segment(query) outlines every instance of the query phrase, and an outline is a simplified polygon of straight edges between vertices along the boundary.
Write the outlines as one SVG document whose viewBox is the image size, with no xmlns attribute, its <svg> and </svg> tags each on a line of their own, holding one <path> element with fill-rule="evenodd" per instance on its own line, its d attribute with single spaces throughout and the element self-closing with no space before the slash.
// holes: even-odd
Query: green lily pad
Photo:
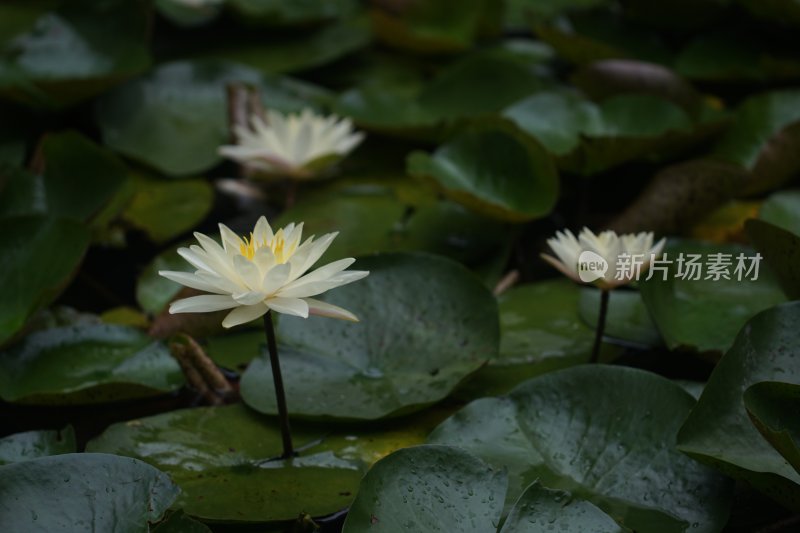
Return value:
<svg viewBox="0 0 800 533">
<path fill-rule="evenodd" d="M 800 507 L 800 476 L 764 438 L 748 418 L 743 398 L 746 388 L 763 381 L 779 381 L 796 385 L 800 384 L 800 372 L 797 365 L 800 312 L 800 302 L 790 302 L 767 310 L 753 317 L 742 329 L 733 346 L 718 363 L 697 403 L 678 434 L 678 448 L 695 459 L 710 464 L 734 477 L 744 479 L 752 485 L 785 505 L 796 509 Z"/>
<path fill-rule="evenodd" d="M 504 116 L 514 122 L 525 132 L 539 141 L 553 154 L 560 157 L 559 167 L 584 174 L 590 174 L 602 171 L 627 161 L 651 157 L 671 148 L 677 143 L 691 135 L 695 127 L 687 113 L 675 103 L 662 98 L 646 94 L 624 94 L 610 97 L 597 104 L 584 99 L 576 94 L 564 91 L 552 92 L 540 92 L 516 103 L 504 111 Z"/>
<path fill-rule="evenodd" d="M 238 331 L 211 337 L 206 340 L 205 349 L 206 353 L 217 365 L 234 370 L 242 370 L 265 349 L 266 341 L 264 330 L 260 329 Z"/>
<path fill-rule="evenodd" d="M 426 2 L 382 6 L 376 3 L 370 13 L 375 34 L 385 43 L 397 48 L 424 53 L 450 53 L 465 50 L 473 43 L 490 4 L 484 0 L 433 0 Z"/>
<path fill-rule="evenodd" d="M 506 467 L 509 473 L 509 498 L 517 498 L 536 478 L 546 488 L 565 490 L 597 506 L 626 528 L 654 533 L 695 531 L 719 532 L 727 521 L 732 486 L 724 477 L 680 453 L 674 446 L 676 433 L 695 402 L 680 386 L 655 374 L 635 369 L 605 365 L 584 365 L 546 374 L 525 382 L 505 397 L 477 399 L 444 422 L 430 435 L 429 442 L 459 446 L 477 455 L 496 467 Z"/>
<path fill-rule="evenodd" d="M 515 286 L 498 297 L 500 328 L 500 344 L 498 356 L 459 389 L 459 396 L 478 397 L 506 393 L 523 381 L 535 376 L 588 361 L 593 343 L 594 331 L 585 325 L 578 314 L 580 288 L 569 280 L 560 279 Z"/>
<path fill-rule="evenodd" d="M 95 144 L 77 132 L 69 131 L 61 133 L 48 135 L 41 146 L 46 166 L 42 176 L 37 176 L 24 171 L 13 172 L 0 201 L 0 216 L 42 214 L 70 217 L 85 220 L 97 214 L 124 184 L 128 178 L 128 170 L 113 153 Z"/>
<path fill-rule="evenodd" d="M 786 296 L 790 299 L 795 300 L 800 299 L 800 240 L 800 235 L 764 221 L 751 219 L 745 222 L 746 233 L 755 246 L 763 255 L 768 267 L 775 275 Z"/>
<path fill-rule="evenodd" d="M 749 20 L 737 26 L 725 25 L 724 29 L 701 32 L 680 51 L 674 62 L 676 71 L 687 78 L 704 82 L 735 83 L 757 82 L 764 84 L 769 80 L 795 80 L 800 74 L 800 63 L 790 47 L 786 47 L 782 40 L 767 32 L 754 33 L 748 43 L 739 38 L 743 30 L 753 30 L 755 25 Z"/>
<path fill-rule="evenodd" d="M 800 410 L 800 385 L 778 382 L 760 382 L 749 387 L 744 393 L 743 400 L 749 416 L 760 432 L 789 463 L 800 474 L 800 426 L 796 415 Z"/>
<path fill-rule="evenodd" d="M 282 452 L 281 435 L 276 422 L 239 404 L 229 406 L 178 410 L 150 417 L 114 424 L 86 446 L 89 451 L 111 453 L 139 458 L 168 473 L 183 490 L 175 506 L 192 516 L 215 522 L 264 522 L 293 520 L 302 512 L 315 516 L 327 515 L 347 507 L 352 500 L 362 475 L 372 463 L 397 449 L 423 442 L 426 434 L 439 418 L 403 420 L 388 426 L 384 424 L 361 429 L 310 425 L 293 422 L 293 439 L 300 455 L 288 461 L 274 459 Z"/>
<path fill-rule="evenodd" d="M 207 51 L 201 53 L 203 57 L 232 61 L 265 72 L 275 73 L 296 72 L 326 65 L 365 47 L 370 43 L 372 36 L 367 25 L 359 18 L 321 27 L 310 32 L 293 32 L 289 35 L 282 35 L 266 40 L 262 30 L 251 38 L 238 39 L 232 34 L 230 42 L 213 42 Z M 195 53 L 196 42 L 188 53 Z M 237 33 L 241 34 L 241 28 L 236 28 Z"/>
<path fill-rule="evenodd" d="M 402 69 L 402 74 L 382 78 L 377 76 L 343 93 L 333 105 L 337 113 L 349 116 L 362 127 L 384 133 L 414 138 L 439 139 L 447 125 L 462 119 L 482 117 L 496 113 L 514 102 L 546 87 L 551 83 L 540 56 L 532 58 L 528 51 L 498 47 L 473 53 L 443 69 L 429 82 L 425 83 L 420 75 L 413 69 Z"/>
<path fill-rule="evenodd" d="M 625 58 L 637 59 L 660 64 L 667 64 L 671 58 L 671 53 L 659 35 L 650 29 L 627 21 L 612 9 L 573 14 L 566 18 L 556 18 L 555 20 L 535 23 L 534 29 L 541 40 L 553 47 L 559 56 L 571 63 L 580 65 L 606 59 Z"/>
<path fill-rule="evenodd" d="M 800 90 L 785 90 L 761 94 L 747 99 L 738 109 L 736 119 L 732 127 L 716 148 L 716 154 L 720 157 L 749 169 L 754 168 L 759 158 L 773 136 L 791 124 L 800 120 Z"/>
<path fill-rule="evenodd" d="M 81 261 L 89 243 L 89 233 L 82 224 L 69 219 L 39 216 L 5 217 L 0 225 L 0 284 L 3 288 L 3 297 L 0 301 L 0 346 L 20 330 L 31 315 L 52 301 L 63 289 Z"/>
<path fill-rule="evenodd" d="M 431 445 L 424 445 L 400 450 L 379 461 L 364 477 L 343 528 L 343 533 L 410 531 L 452 531 L 482 533 L 496 530 L 499 524 L 507 485 L 506 472 L 494 469 L 472 454 L 454 447 Z"/>
<path fill-rule="evenodd" d="M 555 205 L 558 192 L 558 174 L 550 156 L 540 145 L 522 133 L 512 123 L 498 121 L 468 128 L 430 155 L 424 152 L 413 152 L 407 159 L 407 171 L 413 176 L 429 180 L 439 187 L 446 196 L 476 211 L 499 219 L 518 222 L 527 221 L 547 215 Z"/>
<path fill-rule="evenodd" d="M 14 37 L 0 60 L 0 93 L 20 101 L 40 106 L 67 106 L 98 94 L 123 79 L 143 71 L 149 64 L 149 55 L 146 43 L 147 12 L 144 6 L 122 0 L 113 0 L 101 3 L 85 0 L 76 0 L 61 5 L 57 11 L 46 13 L 37 19 L 32 29 Z"/>
<path fill-rule="evenodd" d="M 445 398 L 461 381 L 496 356 L 499 336 L 496 304 L 492 295 L 470 271 L 453 261 L 437 256 L 419 253 L 399 253 L 370 256 L 357 260 L 356 268 L 371 271 L 363 281 L 337 289 L 326 300 L 354 312 L 363 322 L 353 323 L 318 317 L 307 318 L 281 317 L 277 330 L 282 369 L 290 412 L 297 417 L 352 419 L 375 419 L 413 412 Z M 270 363 L 263 352 L 248 368 L 241 380 L 241 397 L 251 407 L 268 414 L 277 413 Z"/>
<path fill-rule="evenodd" d="M 621 343 L 641 347 L 653 347 L 661 344 L 661 336 L 648 311 L 638 291 L 613 290 L 610 294 L 604 336 L 614 338 Z M 600 295 L 599 290 L 587 287 L 580 291 L 579 312 L 582 320 L 594 330 L 596 326 L 600 304 Z"/>
<path fill-rule="evenodd" d="M 88 404 L 155 395 L 173 390 L 183 385 L 183 376 L 178 365 L 164 344 L 153 340 L 139 330 L 122 326 L 100 325 L 87 325 L 42 330 L 32 333 L 16 346 L 0 353 L 0 397 L 9 402 L 44 404 Z"/>
<path fill-rule="evenodd" d="M 137 181 L 136 191 L 123 214 L 123 219 L 135 227 L 144 231 L 156 243 L 166 242 L 188 231 L 201 222 L 212 208 L 214 193 L 210 183 L 203 179 L 198 179 L 175 181 L 166 181 L 147 179 L 141 179 Z"/>
<path fill-rule="evenodd" d="M 600 120 L 599 111 L 596 105 L 571 92 L 548 92 L 535 94 L 517 102 L 503 111 L 503 115 L 514 122 L 523 130 L 534 137 L 554 155 L 566 155 L 579 147 L 583 133 L 590 129 L 590 124 Z"/>
<path fill-rule="evenodd" d="M 263 75 L 252 69 L 231 63 L 212 61 L 170 62 L 160 66 L 147 76 L 127 83 L 101 98 L 96 106 L 96 117 L 106 144 L 123 154 L 152 166 L 166 174 L 180 176 L 201 173 L 221 161 L 216 149 L 229 140 L 226 109 L 226 84 L 237 82 L 253 85 L 260 89 L 265 107 L 285 112 L 296 111 L 319 102 L 323 95 L 321 90 L 307 84 L 286 78 Z"/>
<path fill-rule="evenodd" d="M 783 190 L 775 193 L 769 196 L 760 207 L 759 218 L 760 219 L 800 236 L 800 190 Z"/>
<path fill-rule="evenodd" d="M 355 0 L 334 0 L 323 2 L 318 2 L 314 0 L 297 0 L 290 2 L 279 0 L 227 0 L 227 6 L 249 24 L 270 26 L 290 26 L 311 24 L 339 18 L 353 12 L 356 4 Z"/>
<path fill-rule="evenodd" d="M 36 458 L 77 452 L 77 448 L 74 429 L 70 425 L 61 430 L 38 430 L 12 434 L 0 439 L 0 465 L 18 462 Z"/>
<path fill-rule="evenodd" d="M 736 335 L 746 321 L 759 312 L 786 299 L 771 273 L 759 263 L 757 280 L 753 280 L 756 271 L 748 272 L 756 251 L 742 245 L 705 243 L 700 241 L 681 241 L 673 239 L 666 246 L 664 259 L 671 261 L 665 281 L 663 273 L 652 271 L 652 279 L 641 281 L 640 288 L 642 298 L 649 312 L 668 348 L 673 349 L 683 347 L 701 351 L 725 352 L 732 344 Z M 700 256 L 697 261 L 702 267 L 699 279 L 687 279 L 695 274 L 685 267 L 686 279 L 678 279 L 678 259 L 681 253 L 687 261 L 693 255 Z M 727 272 L 730 279 L 716 279 L 707 264 L 713 261 L 712 254 L 725 254 L 720 258 L 730 262 Z M 736 271 L 740 254 L 744 259 L 744 269 L 740 271 L 741 281 Z"/>
<path fill-rule="evenodd" d="M 505 521 L 500 533 L 547 533 L 557 530 L 564 533 L 584 533 L 590 531 L 594 533 L 624 533 L 624 531 L 614 520 L 593 504 L 581 499 L 573 497 L 569 492 L 549 489 L 534 481 L 523 493 L 514 505 Z"/>
<path fill-rule="evenodd" d="M 164 310 L 181 290 L 182 286 L 163 277 L 157 273 L 162 270 L 194 272 L 195 268 L 176 253 L 177 249 L 185 246 L 189 243 L 184 242 L 171 247 L 160 253 L 143 269 L 137 281 L 136 288 L 136 301 L 143 310 L 151 314 L 157 314 Z"/>
<path fill-rule="evenodd" d="M 319 235 L 335 231 L 341 232 L 320 261 L 324 262 L 378 252 L 397 251 L 426 251 L 447 256 L 474 268 L 486 263 L 487 257 L 505 257 L 504 251 L 510 240 L 511 232 L 508 226 L 474 213 L 451 201 L 435 201 L 414 206 L 383 186 L 372 184 L 335 190 L 326 190 L 306 197 L 282 213 L 274 224 L 281 226 L 291 222 L 303 221 L 306 233 Z"/>
<path fill-rule="evenodd" d="M 0 528 L 4 531 L 28 531 L 69 532 L 91 529 L 124 533 L 145 533 L 149 531 L 149 524 L 158 521 L 175 499 L 179 489 L 172 482 L 167 475 L 138 460 L 103 454 L 84 453 L 62 455 L 40 458 L 0 467 Z"/>
</svg>

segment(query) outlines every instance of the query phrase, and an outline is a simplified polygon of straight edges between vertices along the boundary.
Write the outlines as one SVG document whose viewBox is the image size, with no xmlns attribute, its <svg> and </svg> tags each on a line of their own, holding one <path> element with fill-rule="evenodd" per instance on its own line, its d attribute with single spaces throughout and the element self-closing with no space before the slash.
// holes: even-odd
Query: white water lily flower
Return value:
<svg viewBox="0 0 800 533">
<path fill-rule="evenodd" d="M 333 115 L 327 117 L 316 115 L 311 109 L 307 108 L 298 114 L 284 115 L 272 110 L 267 111 L 266 120 L 257 114 L 250 117 L 251 128 L 238 126 L 234 129 L 239 142 L 235 145 L 227 145 L 219 147 L 219 154 L 249 167 L 266 176 L 304 178 L 311 178 L 349 153 L 364 139 L 364 133 L 354 132 L 351 120 Z"/>
<path fill-rule="evenodd" d="M 664 238 L 654 245 L 654 236 L 652 232 L 618 235 L 612 231 L 605 231 L 595 235 L 589 228 L 584 228 L 577 237 L 569 230 L 556 232 L 556 236 L 546 241 L 556 257 L 541 253 L 542 258 L 570 278 L 580 283 L 592 282 L 604 289 L 611 289 L 631 282 L 648 269 L 653 259 L 660 255 L 666 242 Z"/>
<path fill-rule="evenodd" d="M 194 234 L 200 244 L 178 249 L 178 253 L 198 270 L 193 273 L 170 271 L 159 271 L 161 276 L 191 288 L 210 293 L 178 300 L 171 304 L 170 313 L 208 312 L 232 309 L 221 324 L 227 328 L 254 320 L 271 311 L 307 318 L 311 314 L 353 321 L 358 321 L 357 317 L 347 310 L 312 298 L 330 289 L 367 277 L 368 271 L 350 271 L 344 270 L 354 263 L 354 258 L 341 259 L 306 273 L 327 249 L 338 233 L 327 234 L 315 241 L 313 235 L 301 244 L 302 224 L 290 224 L 275 233 L 262 215 L 249 238 L 241 238 L 223 224 L 219 224 L 222 244 L 201 233 Z"/>
</svg>

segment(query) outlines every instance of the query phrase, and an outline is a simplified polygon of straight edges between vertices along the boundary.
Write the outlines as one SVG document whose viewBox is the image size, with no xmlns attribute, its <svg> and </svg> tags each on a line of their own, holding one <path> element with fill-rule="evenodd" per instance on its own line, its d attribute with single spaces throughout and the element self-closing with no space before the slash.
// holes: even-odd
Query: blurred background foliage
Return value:
<svg viewBox="0 0 800 533">
<path fill-rule="evenodd" d="M 419 461 L 449 464 L 499 498 L 499 507 L 473 503 L 481 513 L 511 513 L 503 532 L 523 531 L 524 504 L 546 510 L 568 489 L 577 503 L 564 520 L 565 530 L 722 531 L 733 493 L 727 476 L 746 481 L 787 507 L 798 509 L 797 426 L 781 411 L 797 400 L 798 363 L 767 365 L 757 354 L 799 350 L 796 303 L 800 293 L 800 121 L 800 4 L 795 0 L 75 0 L 7 0 L 0 4 L 0 412 L 3 422 L 0 463 L 83 450 L 137 457 L 171 474 L 181 493 L 157 470 L 89 454 L 41 469 L 42 473 L 85 468 L 145 479 L 157 505 L 120 511 L 133 530 L 177 508 L 155 531 L 205 531 L 192 517 L 213 523 L 282 523 L 308 513 L 336 532 L 368 466 L 394 450 L 423 442 L 431 430 L 466 402 L 481 397 L 435 430 L 431 443 L 461 443 L 499 412 L 522 412 L 548 404 L 524 384 L 505 400 L 491 398 L 532 377 L 573 412 L 584 412 L 581 394 L 600 409 L 585 431 L 613 425 L 612 413 L 633 409 L 630 398 L 602 399 L 610 386 L 641 390 L 646 411 L 674 407 L 640 434 L 621 436 L 619 446 L 649 449 L 679 440 L 682 450 L 715 470 L 668 453 L 650 481 L 663 492 L 646 512 L 633 484 L 616 494 L 553 464 L 475 440 L 467 448 L 492 466 L 509 468 L 509 494 L 484 463 L 435 447 L 421 449 Z M 259 330 L 221 331 L 218 316 L 169 316 L 164 310 L 182 288 L 157 275 L 158 270 L 190 268 L 174 253 L 196 231 L 213 232 L 219 220 L 244 233 L 262 213 L 276 225 L 305 220 L 307 234 L 342 232 L 323 259 L 383 254 L 358 261 L 374 269 L 365 289 L 343 289 L 338 298 L 370 316 L 365 337 L 335 323 L 280 321 L 293 413 L 301 419 L 297 438 L 311 449 L 305 460 L 264 470 L 261 463 L 279 450 L 279 433 L 268 422 L 276 410 Z M 613 295 L 603 359 L 650 371 L 602 370 L 597 392 L 580 369 L 555 372 L 587 361 L 597 312 L 598 292 L 555 279 L 537 257 L 553 230 L 583 227 L 653 232 L 670 238 L 669 252 L 762 253 L 766 260 L 758 282 L 650 281 Z M 351 118 L 369 137 L 327 180 L 287 184 L 251 182 L 216 152 L 229 138 L 227 89 L 232 83 L 256 89 L 265 108 L 288 113 L 306 108 Z M 189 390 L 167 343 L 179 331 L 196 337 L 246 403 L 175 411 L 206 401 Z M 739 485 L 729 531 L 750 531 L 787 514 L 771 500 Z M 734 413 L 744 436 L 735 451 L 724 450 L 725 431 L 708 421 Z M 346 531 L 363 531 L 372 521 L 359 496 Z M 366 477 L 363 489 L 389 507 L 400 496 L 382 493 L 381 479 Z M 414 458 L 404 454 L 369 475 L 398 476 Z M 23 478 L 23 470 L 0 469 L 0 497 Z M 528 434 L 524 446 L 547 450 L 554 434 Z M 32 517 L 0 514 L 0 522 L 24 531 Z M 33 508 L 53 489 L 43 481 L 28 494 Z M 710 375 L 709 390 L 678 434 L 695 398 Z M 558 413 L 548 414 L 545 427 L 566 428 Z M 92 477 L 75 475 L 75 487 L 92 486 Z M 461 531 L 456 518 L 438 526 Z M 395 340 L 387 346 L 373 340 L 382 334 Z M 663 496 L 686 489 L 688 499 Z M 497 421 L 496 436 L 512 430 Z M 64 508 L 83 506 L 65 496 Z M 315 527 L 308 517 L 293 527 Z"/>
</svg>

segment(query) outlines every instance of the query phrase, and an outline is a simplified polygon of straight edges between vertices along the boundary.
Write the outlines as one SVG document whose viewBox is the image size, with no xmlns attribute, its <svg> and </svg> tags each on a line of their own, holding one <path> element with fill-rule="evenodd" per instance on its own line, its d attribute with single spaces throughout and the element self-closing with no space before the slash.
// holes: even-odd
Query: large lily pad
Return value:
<svg viewBox="0 0 800 533">
<path fill-rule="evenodd" d="M 349 309 L 362 319 L 361 323 L 353 323 L 317 317 L 308 318 L 282 317 L 278 325 L 279 351 L 290 411 L 296 416 L 350 419 L 373 419 L 409 413 L 443 399 L 464 379 L 496 355 L 499 335 L 496 303 L 492 295 L 470 271 L 451 260 L 422 253 L 379 254 L 360 259 L 355 267 L 371 271 L 363 281 L 337 289 L 326 300 Z M 271 414 L 277 413 L 272 375 L 268 358 L 264 352 L 252 362 L 241 379 L 241 391 L 244 402 L 260 411 Z"/>
<path fill-rule="evenodd" d="M 558 191 L 558 174 L 550 156 L 538 143 L 523 134 L 511 123 L 497 121 L 479 126 L 469 128 L 441 147 L 432 155 L 422 152 L 414 152 L 408 157 L 407 170 L 412 175 L 432 181 L 450 198 L 478 212 L 503 220 L 522 222 L 547 215 L 554 207 Z"/>
<path fill-rule="evenodd" d="M 506 473 L 499 469 L 494 469 L 475 456 L 458 448 L 446 446 L 424 445 L 400 450 L 380 461 L 365 475 L 349 513 L 343 529 L 344 533 L 411 531 L 452 531 L 482 533 L 496 530 L 499 524 L 507 485 Z"/>
<path fill-rule="evenodd" d="M 77 0 L 62 4 L 58 10 L 44 14 L 38 18 L 31 30 L 15 37 L 0 60 L 0 92 L 15 99 L 36 105 L 53 106 L 70 105 L 101 92 L 120 80 L 143 71 L 149 64 L 149 56 L 146 44 L 147 13 L 144 5 L 124 0 L 97 2 L 89 0 Z"/>
<path fill-rule="evenodd" d="M 170 474 L 183 490 L 175 506 L 194 516 L 210 521 L 239 522 L 261 522 L 291 520 L 303 512 L 316 516 L 330 514 L 348 506 L 352 500 L 363 472 L 374 462 L 397 449 L 423 442 L 426 434 L 442 415 L 359 429 L 349 428 L 333 431 L 330 427 L 293 423 L 293 438 L 300 455 L 288 461 L 276 460 L 282 450 L 280 430 L 276 421 L 255 412 L 240 404 L 230 406 L 180 410 L 113 425 L 86 446 L 89 451 L 100 451 L 139 458 Z"/>
<path fill-rule="evenodd" d="M 587 362 L 590 355 L 595 332 L 585 325 L 578 314 L 580 288 L 569 280 L 560 279 L 516 286 L 498 297 L 500 324 L 500 344 L 498 356 L 482 369 L 459 390 L 459 395 L 476 397 L 507 393 L 518 384 L 532 377 L 555 370 Z"/>
<path fill-rule="evenodd" d="M 515 498 L 537 478 L 545 487 L 565 490 L 598 506 L 620 524 L 630 529 L 652 532 L 720 531 L 726 522 L 732 487 L 723 477 L 680 453 L 674 446 L 676 432 L 694 404 L 694 399 L 675 383 L 645 371 L 605 365 L 584 365 L 546 374 L 525 382 L 505 397 L 476 400 L 439 426 L 429 437 L 429 442 L 460 446 L 498 467 L 506 467 L 509 473 L 511 498 Z"/>
<path fill-rule="evenodd" d="M 86 325 L 41 330 L 28 335 L 22 342 L 12 348 L 0 353 L 0 397 L 9 402 L 48 404 L 87 404 L 154 395 L 174 390 L 183 383 L 183 376 L 178 365 L 164 344 L 153 340 L 139 330 L 122 326 L 100 325 Z"/>
<path fill-rule="evenodd" d="M 652 278 L 641 282 L 640 287 L 642 298 L 666 344 L 671 349 L 682 347 L 703 351 L 723 352 L 731 346 L 737 333 L 747 320 L 759 312 L 785 300 L 783 293 L 771 273 L 759 263 L 757 279 L 753 280 L 756 271 L 747 272 L 757 252 L 745 246 L 729 244 L 716 244 L 693 241 L 671 240 L 666 246 L 663 258 L 670 261 L 669 270 L 665 281 L 663 272 L 652 272 Z M 727 270 L 729 279 L 716 279 L 707 264 L 712 262 L 714 254 L 723 254 L 722 259 L 730 262 Z M 696 260 L 702 267 L 698 280 L 687 265 L 691 255 L 700 257 Z M 678 279 L 678 261 L 681 253 L 686 260 L 684 267 L 685 278 Z M 740 254 L 744 259 L 741 281 L 736 271 Z"/>
<path fill-rule="evenodd" d="M 800 385 L 769 381 L 754 384 L 746 390 L 743 397 L 745 406 L 751 419 L 760 432 L 787 461 L 800 473 L 800 425 L 796 416 L 800 409 Z"/>
<path fill-rule="evenodd" d="M 84 226 L 70 219 L 39 216 L 5 217 L 0 225 L 0 284 L 3 288 L 3 297 L 0 301 L 0 345 L 13 336 L 33 313 L 53 300 L 60 292 L 80 262 L 88 246 L 89 234 Z"/>
<path fill-rule="evenodd" d="M 68 532 L 92 530 L 126 533 L 145 533 L 149 531 L 149 524 L 158 521 L 175 499 L 178 489 L 167 475 L 138 460 L 103 454 L 85 453 L 46 457 L 0 467 L 0 527 L 3 531 L 48 532 Z"/>
<path fill-rule="evenodd" d="M 69 217 L 85 220 L 98 213 L 128 179 L 127 169 L 113 153 L 96 145 L 79 133 L 72 131 L 48 135 L 41 146 L 46 168 L 41 177 L 21 170 L 12 174 L 0 201 L 0 216 L 31 214 L 45 214 Z"/>
<path fill-rule="evenodd" d="M 37 430 L 17 433 L 0 438 L 0 465 L 18 462 L 36 458 L 69 453 L 75 453 L 77 448 L 74 429 L 70 425 L 61 430 Z"/>
<path fill-rule="evenodd" d="M 678 434 L 678 445 L 681 450 L 698 460 L 711 464 L 732 476 L 743 479 L 789 507 L 800 508 L 800 475 L 787 462 L 762 436 L 748 417 L 743 399 L 746 388 L 763 381 L 779 381 L 796 385 L 800 384 L 800 371 L 796 362 L 800 352 L 800 332 L 797 327 L 800 317 L 800 302 L 792 302 L 771 308 L 753 317 L 741 330 L 734 345 L 719 362 L 711 376 L 698 402 Z"/>
<path fill-rule="evenodd" d="M 440 138 L 445 125 L 460 119 L 478 117 L 498 112 L 516 101 L 549 86 L 548 76 L 542 67 L 542 58 L 527 51 L 500 47 L 474 53 L 442 70 L 427 84 L 415 69 L 403 68 L 389 76 L 373 74 L 375 78 L 364 82 L 342 94 L 335 103 L 337 113 L 349 116 L 362 127 L 386 133 L 416 138 Z"/>
<path fill-rule="evenodd" d="M 210 184 L 204 179 L 173 181 L 164 181 L 148 179 L 140 179 L 137 183 L 136 191 L 123 214 L 124 219 L 135 227 L 141 229 L 154 241 L 158 243 L 167 242 L 196 226 L 210 211 L 213 201 L 213 190 Z"/>
<path fill-rule="evenodd" d="M 545 533 L 557 530 L 564 533 L 623 533 L 623 529 L 610 517 L 597 507 L 586 501 L 572 496 L 569 492 L 545 488 L 539 482 L 533 482 L 518 499 L 505 521 L 500 533 Z"/>
<path fill-rule="evenodd" d="M 265 107 L 282 111 L 295 111 L 314 104 L 322 97 L 321 89 L 287 78 L 263 75 L 254 70 L 232 63 L 214 61 L 170 62 L 161 66 L 145 77 L 134 80 L 116 89 L 98 101 L 96 115 L 106 144 L 121 153 L 150 165 L 167 174 L 174 175 L 196 174 L 210 168 L 221 160 L 216 148 L 228 141 L 225 86 L 237 82 L 254 85 L 260 90 Z"/>
<path fill-rule="evenodd" d="M 378 183 L 323 191 L 319 194 L 309 195 L 282 213 L 274 224 L 279 225 L 303 220 L 306 233 L 319 235 L 335 231 L 341 232 L 320 261 L 328 261 L 380 252 L 395 251 L 424 251 L 448 256 L 473 268 L 487 262 L 487 258 L 503 257 L 511 235 L 510 227 L 496 221 L 476 214 L 451 201 L 433 201 L 414 206 Z"/>
</svg>

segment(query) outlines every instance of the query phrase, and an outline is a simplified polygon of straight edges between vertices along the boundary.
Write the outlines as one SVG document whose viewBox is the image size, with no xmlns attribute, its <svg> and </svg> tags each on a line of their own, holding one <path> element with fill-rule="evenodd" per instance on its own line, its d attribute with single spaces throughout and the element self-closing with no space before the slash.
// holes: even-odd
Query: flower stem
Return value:
<svg viewBox="0 0 800 533">
<path fill-rule="evenodd" d="M 283 444 L 283 452 L 282 459 L 292 458 L 295 455 L 293 447 L 284 387 L 282 378 L 274 328 L 272 320 L 271 312 L 267 312 L 264 316 L 264 324 L 270 358 L 272 372 L 276 396 L 279 417 Z"/>
<path fill-rule="evenodd" d="M 605 327 L 609 300 L 610 295 L 610 291 L 606 289 L 601 289 L 600 302 L 600 308 L 597 321 L 594 343 L 591 356 L 590 363 L 597 363 L 599 358 L 599 354 L 602 342 L 602 339 Z"/>
</svg>

